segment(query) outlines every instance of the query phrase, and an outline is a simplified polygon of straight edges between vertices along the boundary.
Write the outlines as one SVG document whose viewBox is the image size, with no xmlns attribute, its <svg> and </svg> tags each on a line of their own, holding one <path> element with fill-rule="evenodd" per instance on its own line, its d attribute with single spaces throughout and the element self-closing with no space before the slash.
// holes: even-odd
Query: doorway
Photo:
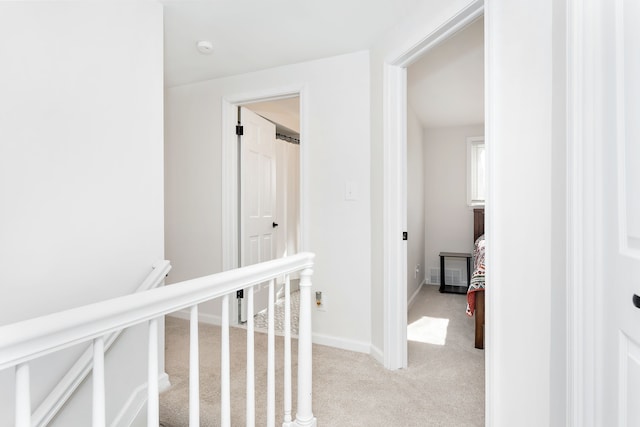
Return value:
<svg viewBox="0 0 640 427">
<path fill-rule="evenodd" d="M 223 106 L 223 119 L 226 123 L 223 148 L 224 165 L 227 170 L 223 172 L 223 189 L 232 208 L 223 219 L 223 246 L 229 250 L 223 252 L 223 265 L 226 270 L 299 253 L 303 244 L 303 198 L 301 194 L 303 174 L 301 169 L 303 150 L 300 144 L 303 126 L 300 111 L 301 93 L 286 93 L 269 96 L 249 97 L 226 101 Z M 264 284 L 256 287 L 253 297 L 256 316 L 268 306 L 268 286 Z M 240 324 L 246 320 L 246 299 L 238 298 L 230 313 L 231 324 Z M 256 135 L 262 135 L 262 149 L 255 144 Z M 258 233 L 247 233 L 251 227 L 265 228 Z M 292 291 L 296 290 L 297 279 L 292 276 Z M 258 211 L 260 218 L 249 218 Z M 248 150 L 253 141 L 255 149 Z M 279 280 L 276 289 L 283 287 Z M 282 296 L 282 288 L 277 296 Z M 269 177 L 259 176 L 266 173 Z"/>
<path fill-rule="evenodd" d="M 386 267 L 384 281 L 385 305 L 384 344 L 384 366 L 389 369 L 399 369 L 408 367 L 407 340 L 407 274 L 407 241 L 399 238 L 407 228 L 407 179 L 406 175 L 407 155 L 407 68 L 426 53 L 482 16 L 484 11 L 484 6 L 474 2 L 441 27 L 425 37 L 420 44 L 403 53 L 393 60 L 385 64 L 385 92 L 386 96 L 384 114 L 385 140 L 384 173 L 385 179 L 384 200 L 385 218 L 384 227 L 385 251 L 384 255 Z"/>
</svg>

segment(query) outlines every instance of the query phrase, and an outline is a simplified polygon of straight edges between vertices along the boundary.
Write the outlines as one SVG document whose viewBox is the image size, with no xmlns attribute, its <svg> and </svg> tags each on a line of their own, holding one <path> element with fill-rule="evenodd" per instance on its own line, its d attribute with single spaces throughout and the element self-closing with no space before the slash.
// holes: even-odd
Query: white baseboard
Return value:
<svg viewBox="0 0 640 427">
<path fill-rule="evenodd" d="M 205 313 L 200 313 L 199 311 L 198 316 L 199 322 L 212 325 L 221 326 L 222 322 L 221 320 L 221 316 L 213 315 Z M 190 311 L 187 309 L 175 312 L 174 312 L 167 316 L 186 320 L 190 320 Z"/>
<path fill-rule="evenodd" d="M 383 351 L 376 346 L 372 345 L 370 347 L 370 355 L 377 361 L 382 365 L 384 365 L 384 355 Z"/>
<path fill-rule="evenodd" d="M 147 397 L 147 382 L 139 386 L 134 390 L 129 398 L 114 420 L 111 424 L 111 427 L 130 427 L 141 414 L 142 410 L 146 407 Z M 165 373 L 161 373 L 158 378 L 158 383 L 159 391 L 162 392 L 171 386 L 168 375 Z"/>
<path fill-rule="evenodd" d="M 363 353 L 369 354 L 371 345 L 368 343 L 351 340 L 320 334 L 313 333 L 312 342 L 315 344 L 324 345 L 341 349 Z M 199 322 L 212 325 L 221 326 L 221 316 L 207 314 L 199 313 Z M 187 309 L 169 314 L 168 316 L 181 319 L 188 320 L 190 319 L 190 313 Z M 264 331 L 256 330 L 257 334 Z"/>
<path fill-rule="evenodd" d="M 370 343 L 368 343 L 352 340 L 320 334 L 313 333 L 312 338 L 312 342 L 315 344 L 323 345 L 340 349 L 369 354 L 371 346 Z"/>
<path fill-rule="evenodd" d="M 417 288 L 416 290 L 411 296 L 408 302 L 407 306 L 407 310 L 410 310 L 415 301 L 415 300 L 422 288 L 426 283 L 426 279 L 421 282 L 421 283 Z"/>
</svg>

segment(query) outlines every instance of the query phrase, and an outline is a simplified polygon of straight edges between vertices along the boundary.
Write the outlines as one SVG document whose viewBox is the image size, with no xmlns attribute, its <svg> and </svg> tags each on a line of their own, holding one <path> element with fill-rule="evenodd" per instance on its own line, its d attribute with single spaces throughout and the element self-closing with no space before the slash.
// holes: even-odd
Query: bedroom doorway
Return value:
<svg viewBox="0 0 640 427">
<path fill-rule="evenodd" d="M 458 316 L 452 311 L 450 327 L 455 325 L 472 347 L 483 348 L 481 335 L 479 343 L 475 342 L 473 318 L 477 293 L 471 292 L 467 308 L 467 290 L 473 276 L 472 290 L 483 287 L 480 265 L 475 270 L 474 243 L 483 233 L 484 221 L 484 20 L 481 16 L 421 56 L 407 68 L 407 110 L 406 168 L 407 206 L 407 255 L 408 341 L 421 342 L 420 331 L 426 331 L 422 322 L 433 314 L 417 309 L 415 303 L 429 295 L 434 288 L 444 294 L 437 297 L 453 309 L 470 316 Z M 412 363 L 410 353 L 407 362 Z"/>
<path fill-rule="evenodd" d="M 406 69 L 406 208 L 406 225 L 408 233 L 406 265 L 407 307 L 407 367 L 426 370 L 425 379 L 431 383 L 430 375 L 437 375 L 440 366 L 465 366 L 480 374 L 470 376 L 468 369 L 448 369 L 448 382 L 441 383 L 439 393 L 455 393 L 458 384 L 465 383 L 468 390 L 466 414 L 453 414 L 452 424 L 463 424 L 484 419 L 485 394 L 483 337 L 483 310 L 476 310 L 476 302 L 483 309 L 484 291 L 472 292 L 468 300 L 467 288 L 473 276 L 472 289 L 484 287 L 483 262 L 475 270 L 474 243 L 483 233 L 484 216 L 484 17 L 481 15 L 417 58 Z"/>
<path fill-rule="evenodd" d="M 408 366 L 407 338 L 408 310 L 407 276 L 414 277 L 408 270 L 408 240 L 397 238 L 407 232 L 407 177 L 406 173 L 407 157 L 407 68 L 418 61 L 422 56 L 436 48 L 442 43 L 483 16 L 484 12 L 483 2 L 473 2 L 440 27 L 429 34 L 419 43 L 413 46 L 391 61 L 386 63 L 384 72 L 385 104 L 383 123 L 385 128 L 384 137 L 385 154 L 384 159 L 385 196 L 384 205 L 385 212 L 384 233 L 385 250 L 384 301 L 384 364 L 387 369 L 402 369 Z"/>
</svg>

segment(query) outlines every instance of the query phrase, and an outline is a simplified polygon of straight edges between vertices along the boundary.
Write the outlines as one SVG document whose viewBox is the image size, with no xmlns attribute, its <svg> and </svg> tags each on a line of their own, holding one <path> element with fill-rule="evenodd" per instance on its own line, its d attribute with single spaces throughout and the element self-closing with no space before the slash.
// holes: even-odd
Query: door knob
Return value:
<svg viewBox="0 0 640 427">
<path fill-rule="evenodd" d="M 634 294 L 633 297 L 633 303 L 636 308 L 640 308 L 640 297 L 636 294 Z"/>
<path fill-rule="evenodd" d="M 272 225 L 273 228 L 275 228 L 279 226 L 279 224 L 275 222 L 273 222 Z"/>
</svg>

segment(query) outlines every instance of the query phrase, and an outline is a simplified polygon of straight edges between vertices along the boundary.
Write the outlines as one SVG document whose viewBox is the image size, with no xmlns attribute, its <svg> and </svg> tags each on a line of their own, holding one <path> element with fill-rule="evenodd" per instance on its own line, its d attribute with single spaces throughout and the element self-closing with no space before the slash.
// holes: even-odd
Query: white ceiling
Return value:
<svg viewBox="0 0 640 427">
<path fill-rule="evenodd" d="M 416 114 L 423 127 L 435 127 L 458 126 L 484 123 L 484 33 L 483 28 L 484 22 L 481 18 L 425 54 L 423 58 L 409 67 L 407 75 L 408 104 Z"/>
<path fill-rule="evenodd" d="M 321 1 L 299 0 L 218 0 L 196 1 L 161 0 L 165 8 L 165 85 L 171 86 L 248 72 L 347 53 L 369 48 L 372 43 L 412 10 L 422 0 L 325 0 Z M 210 40 L 213 45 L 213 55 L 200 55 L 196 48 L 196 42 L 203 39 Z"/>
<path fill-rule="evenodd" d="M 200 1 L 178 0 L 161 0 L 164 6 L 165 46 L 165 85 L 172 86 L 249 72 L 367 49 L 393 26 L 401 22 L 421 0 L 326 0 L 321 2 L 304 0 L 214 0 Z M 408 69 L 408 101 L 424 127 L 454 126 L 484 123 L 484 108 L 483 83 L 484 77 L 483 20 L 480 19 L 432 50 Z M 197 51 L 196 44 L 200 40 L 210 40 L 213 45 L 213 55 L 203 55 Z"/>
</svg>

